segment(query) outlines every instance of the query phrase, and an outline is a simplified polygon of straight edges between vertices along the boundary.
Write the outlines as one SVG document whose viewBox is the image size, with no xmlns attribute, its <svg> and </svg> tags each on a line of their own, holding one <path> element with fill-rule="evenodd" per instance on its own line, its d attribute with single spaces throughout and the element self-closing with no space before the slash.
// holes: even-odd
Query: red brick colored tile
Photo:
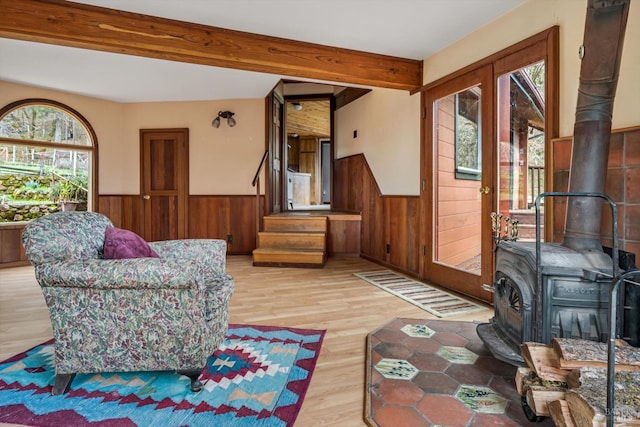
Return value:
<svg viewBox="0 0 640 427">
<path fill-rule="evenodd" d="M 381 383 L 384 379 L 384 377 L 375 369 L 371 369 L 371 384 L 373 385 L 377 385 Z M 375 366 L 375 363 L 372 363 L 372 366 Z"/>
<path fill-rule="evenodd" d="M 454 333 L 443 332 L 439 332 L 434 335 L 432 339 L 436 340 L 443 345 L 448 346 L 452 346 L 465 347 L 468 342 L 468 340 Z"/>
<path fill-rule="evenodd" d="M 613 237 L 613 233 L 611 216 L 612 212 L 610 206 L 607 204 L 603 204 L 601 224 L 601 234 L 605 240 L 609 240 Z M 625 208 L 624 204 L 620 203 L 621 204 L 617 204 L 618 212 L 618 233 L 619 239 L 622 239 L 624 235 L 624 222 Z"/>
<path fill-rule="evenodd" d="M 625 209 L 626 213 L 625 224 L 625 232 L 624 239 L 629 240 L 640 241 L 640 206 L 626 206 Z"/>
<path fill-rule="evenodd" d="M 393 329 L 384 328 L 375 333 L 374 336 L 381 341 L 385 342 L 389 342 L 400 343 L 408 337 L 405 333 L 397 329 L 393 330 Z"/>
<path fill-rule="evenodd" d="M 465 347 L 479 356 L 492 356 L 492 354 L 488 348 L 486 347 L 482 341 L 476 341 L 470 341 Z"/>
<path fill-rule="evenodd" d="M 458 322 L 445 321 L 443 320 L 432 320 L 427 323 L 428 327 L 437 332 L 455 332 L 459 329 L 459 325 L 455 324 Z"/>
<path fill-rule="evenodd" d="M 633 253 L 636 255 L 636 265 L 640 264 L 640 241 L 625 241 L 624 245 L 623 250 Z"/>
<path fill-rule="evenodd" d="M 410 381 L 389 379 L 383 379 L 375 391 L 378 397 L 383 400 L 387 404 L 414 405 L 421 400 L 425 393 L 417 386 Z"/>
<path fill-rule="evenodd" d="M 624 198 L 625 203 L 640 203 L 640 167 L 626 168 L 625 183 L 625 200 Z"/>
<path fill-rule="evenodd" d="M 374 347 L 374 351 L 380 354 L 383 358 L 404 359 L 408 358 L 412 352 L 402 345 L 388 342 L 383 342 Z"/>
<path fill-rule="evenodd" d="M 623 168 L 615 168 L 613 169 L 608 169 L 607 174 L 605 186 L 605 194 L 609 195 L 615 202 L 625 202 L 625 174 Z"/>
<path fill-rule="evenodd" d="M 374 418 L 379 427 L 427 427 L 432 425 L 421 413 L 410 407 L 404 407 L 392 405 L 387 405 L 378 412 Z"/>
<path fill-rule="evenodd" d="M 497 360 L 492 357 L 481 357 L 475 362 L 475 366 L 482 370 L 486 370 L 494 375 L 515 377 L 516 367 L 510 364 Z"/>
<path fill-rule="evenodd" d="M 429 353 L 415 352 L 408 360 L 413 366 L 422 371 L 443 372 L 447 367 L 449 363 L 445 360 L 439 356 L 433 353 Z"/>
<path fill-rule="evenodd" d="M 625 165 L 630 166 L 640 166 L 640 130 L 636 130 L 634 131 L 630 131 L 625 133 Z"/>
<path fill-rule="evenodd" d="M 564 138 L 566 139 L 557 140 L 553 142 L 553 156 L 554 170 L 569 170 L 570 166 L 572 145 L 572 138 Z"/>
<path fill-rule="evenodd" d="M 460 326 L 456 332 L 460 335 L 470 340 L 476 339 L 477 341 L 478 337 L 476 330 L 477 326 L 477 324 L 476 323 L 468 322 L 462 323 L 461 321 Z"/>
<path fill-rule="evenodd" d="M 442 344 L 432 339 L 418 338 L 409 337 L 408 339 L 403 342 L 404 346 L 413 351 L 413 352 L 430 353 L 434 353 L 438 351 Z"/>
<path fill-rule="evenodd" d="M 383 357 L 375 351 L 371 351 L 371 362 L 374 367 Z"/>
<path fill-rule="evenodd" d="M 462 403 L 453 397 L 449 396 L 427 395 L 418 405 L 418 409 L 430 420 L 435 424 L 449 426 L 453 427 L 458 426 L 464 426 L 472 419 L 473 412 Z"/>
<path fill-rule="evenodd" d="M 454 395 L 460 384 L 450 377 L 442 373 L 436 372 L 420 372 L 412 381 L 427 394 L 443 394 Z"/>
<path fill-rule="evenodd" d="M 453 379 L 461 384 L 469 384 L 485 386 L 488 385 L 492 378 L 492 374 L 489 372 L 475 365 L 452 364 L 446 369 L 445 373 Z"/>
<path fill-rule="evenodd" d="M 371 393 L 370 396 L 370 413 L 372 414 L 376 414 L 383 407 L 384 403 L 380 398 L 373 393 Z"/>
<path fill-rule="evenodd" d="M 515 387 L 515 375 L 507 377 L 496 376 L 490 381 L 489 386 L 491 389 L 500 394 L 506 398 L 512 401 L 520 401 L 520 396 L 517 391 Z"/>
<path fill-rule="evenodd" d="M 623 132 L 617 132 L 611 134 L 609 145 L 608 167 L 618 167 L 623 165 L 624 140 L 624 136 L 625 136 Z"/>
</svg>

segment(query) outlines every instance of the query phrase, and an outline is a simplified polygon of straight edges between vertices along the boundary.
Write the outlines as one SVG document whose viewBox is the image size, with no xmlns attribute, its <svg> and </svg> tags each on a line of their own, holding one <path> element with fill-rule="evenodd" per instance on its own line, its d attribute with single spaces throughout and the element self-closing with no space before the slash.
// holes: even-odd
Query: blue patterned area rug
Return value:
<svg viewBox="0 0 640 427">
<path fill-rule="evenodd" d="M 96 374 L 77 374 L 68 392 L 60 396 L 51 396 L 50 392 L 54 381 L 54 348 L 50 341 L 0 363 L 0 422 L 36 426 L 195 426 L 266 426 L 271 427 L 292 426 L 300 410 L 318 358 L 325 331 L 261 326 L 230 325 L 226 340 L 209 358 L 201 376 L 204 387 L 198 394 L 191 392 L 188 378 L 169 371 Z"/>
</svg>

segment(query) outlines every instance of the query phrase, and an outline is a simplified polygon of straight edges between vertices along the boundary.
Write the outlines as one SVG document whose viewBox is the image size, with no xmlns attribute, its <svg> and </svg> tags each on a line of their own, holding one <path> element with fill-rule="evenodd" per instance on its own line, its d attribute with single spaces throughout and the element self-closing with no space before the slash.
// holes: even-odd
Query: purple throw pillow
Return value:
<svg viewBox="0 0 640 427">
<path fill-rule="evenodd" d="M 158 255 L 142 237 L 131 231 L 114 227 L 106 227 L 104 247 L 104 259 L 111 259 L 138 258 L 149 257 L 153 257 L 158 258 Z"/>
</svg>

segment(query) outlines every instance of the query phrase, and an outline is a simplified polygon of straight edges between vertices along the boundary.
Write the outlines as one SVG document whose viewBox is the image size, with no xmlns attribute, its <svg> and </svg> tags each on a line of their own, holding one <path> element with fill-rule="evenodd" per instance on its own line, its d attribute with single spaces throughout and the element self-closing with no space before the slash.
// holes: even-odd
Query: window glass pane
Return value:
<svg viewBox="0 0 640 427">
<path fill-rule="evenodd" d="M 479 129 L 480 117 L 479 98 L 478 88 L 471 88 L 454 95 L 455 105 L 455 145 L 456 167 L 456 179 L 472 179 L 476 180 L 480 179 L 481 145 L 481 139 Z"/>
<path fill-rule="evenodd" d="M 519 233 L 519 241 L 535 240 L 535 214 L 534 203 L 537 196 L 544 191 L 545 147 L 545 98 L 544 85 L 545 71 L 544 62 L 538 62 L 500 76 L 497 81 L 498 89 L 498 162 L 500 170 L 499 179 L 498 212 L 505 217 L 515 218 L 520 222 Z"/>
<path fill-rule="evenodd" d="M 12 138 L 0 140 L 0 222 L 28 221 L 58 210 L 87 210 L 89 202 L 93 151 L 93 143 L 84 124 L 73 115 L 61 109 L 46 105 L 29 104 L 20 106 L 6 113 L 0 121 L 0 138 Z"/>
<path fill-rule="evenodd" d="M 48 142 L 56 142 L 68 144 L 91 146 L 92 142 L 85 128 L 76 118 L 64 111 L 47 105 L 28 105 L 16 109 L 5 115 L 0 122 L 0 137 L 33 140 Z"/>
<path fill-rule="evenodd" d="M 481 98 L 481 85 L 439 99 L 433 104 L 434 118 L 433 134 L 438 136 L 434 148 L 434 197 L 433 262 L 477 275 L 481 274 L 482 227 L 481 222 L 482 201 L 481 184 L 482 165 L 479 160 L 481 125 L 479 114 Z M 460 157 L 465 157 L 467 167 L 460 166 Z M 457 155 L 458 150 L 465 155 Z"/>
</svg>

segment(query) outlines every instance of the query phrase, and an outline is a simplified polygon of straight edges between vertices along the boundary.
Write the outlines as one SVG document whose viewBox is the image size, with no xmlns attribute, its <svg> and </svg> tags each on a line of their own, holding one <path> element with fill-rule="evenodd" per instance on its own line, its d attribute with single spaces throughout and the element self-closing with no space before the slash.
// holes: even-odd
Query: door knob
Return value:
<svg viewBox="0 0 640 427">
<path fill-rule="evenodd" d="M 486 195 L 487 194 L 489 194 L 490 190 L 489 186 L 482 186 L 484 187 L 480 187 L 479 192 Z"/>
<path fill-rule="evenodd" d="M 143 199 L 145 200 L 149 200 L 150 199 L 150 195 L 143 195 Z"/>
</svg>

